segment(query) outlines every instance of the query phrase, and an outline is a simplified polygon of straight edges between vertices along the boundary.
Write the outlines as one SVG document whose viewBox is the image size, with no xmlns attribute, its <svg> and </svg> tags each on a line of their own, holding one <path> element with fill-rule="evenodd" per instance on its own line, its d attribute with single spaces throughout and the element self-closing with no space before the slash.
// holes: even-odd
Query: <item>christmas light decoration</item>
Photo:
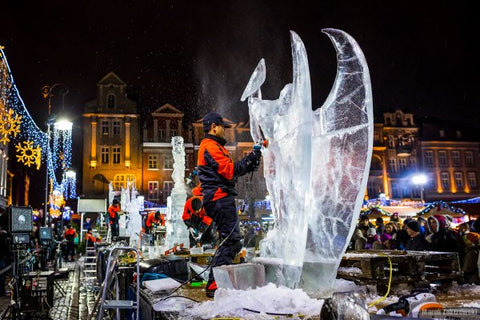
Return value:
<svg viewBox="0 0 480 320">
<path fill-rule="evenodd" d="M 20 134 L 20 121 L 22 117 L 15 114 L 14 109 L 8 109 L 8 111 L 2 108 L 0 116 L 0 142 L 6 145 L 10 141 L 9 136 L 12 134 L 15 138 L 19 132 Z"/>
<path fill-rule="evenodd" d="M 16 150 L 18 154 L 16 156 L 18 161 L 23 163 L 29 167 L 32 165 L 36 165 L 38 170 L 41 163 L 41 150 L 40 146 L 33 147 L 33 141 L 25 141 L 16 145 L 15 146 Z"/>
</svg>

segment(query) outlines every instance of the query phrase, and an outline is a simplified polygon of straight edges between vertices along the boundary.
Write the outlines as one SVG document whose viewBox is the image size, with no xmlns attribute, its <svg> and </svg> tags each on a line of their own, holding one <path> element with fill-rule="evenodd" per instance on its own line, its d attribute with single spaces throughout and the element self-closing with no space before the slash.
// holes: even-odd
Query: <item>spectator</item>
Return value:
<svg viewBox="0 0 480 320">
<path fill-rule="evenodd" d="M 406 244 L 409 238 L 409 236 L 406 230 L 406 225 L 411 221 L 413 221 L 414 220 L 410 218 L 406 218 L 403 223 L 402 228 L 397 231 L 396 236 L 396 242 L 395 244 L 397 249 L 404 250 L 406 249 Z"/>
<path fill-rule="evenodd" d="M 465 240 L 466 247 L 465 248 L 465 256 L 462 269 L 464 277 L 465 282 L 468 283 L 480 284 L 479 265 L 479 258 L 480 244 L 479 242 L 480 238 L 480 234 L 473 232 L 471 232 L 466 235 Z"/>
<path fill-rule="evenodd" d="M 446 252 L 457 252 L 459 255 L 459 261 L 463 264 L 464 256 L 464 243 L 458 233 L 453 230 L 447 228 L 446 224 L 446 220 L 444 216 L 440 215 L 434 215 L 427 218 L 429 228 L 432 233 L 431 242 L 431 248 L 433 251 Z"/>
<path fill-rule="evenodd" d="M 420 225 L 417 221 L 413 220 L 411 220 L 406 224 L 406 228 L 405 229 L 409 237 L 405 245 L 406 250 L 422 251 L 426 251 L 429 250 L 429 244 L 425 239 L 424 235 L 420 233 Z"/>
<path fill-rule="evenodd" d="M 376 230 L 378 235 L 382 235 L 384 233 L 385 227 L 384 222 L 382 217 L 377 217 L 376 220 Z"/>
<path fill-rule="evenodd" d="M 465 237 L 470 231 L 470 225 L 466 222 L 462 223 L 458 226 L 458 233 L 461 237 Z"/>
<path fill-rule="evenodd" d="M 366 246 L 367 242 L 367 232 L 371 225 L 370 223 L 367 215 L 364 215 L 360 217 L 359 222 L 356 228 L 352 237 L 352 239 L 354 242 L 354 249 L 358 251 L 359 250 L 364 250 Z"/>
<path fill-rule="evenodd" d="M 396 223 L 390 222 L 388 222 L 385 226 L 385 231 L 384 235 L 386 235 L 391 236 L 389 240 L 383 242 L 384 245 L 386 249 L 392 250 L 397 248 L 396 245 L 396 241 L 397 231 L 398 227 Z"/>
<path fill-rule="evenodd" d="M 390 218 L 390 222 L 392 222 L 399 223 L 400 221 L 399 217 L 399 213 L 398 212 L 394 212 L 392 216 Z"/>
<path fill-rule="evenodd" d="M 367 240 L 365 245 L 365 249 L 382 249 L 382 245 L 381 242 L 378 241 L 377 235 L 377 231 L 375 227 L 370 227 L 367 231 Z"/>
</svg>

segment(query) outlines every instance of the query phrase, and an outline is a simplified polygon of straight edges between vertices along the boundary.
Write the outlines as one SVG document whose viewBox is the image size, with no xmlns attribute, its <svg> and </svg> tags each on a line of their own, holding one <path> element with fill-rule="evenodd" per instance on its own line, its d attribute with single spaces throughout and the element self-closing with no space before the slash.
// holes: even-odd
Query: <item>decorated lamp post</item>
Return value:
<svg viewBox="0 0 480 320">
<path fill-rule="evenodd" d="M 420 193 L 422 205 L 424 202 L 424 187 L 427 182 L 427 177 L 423 174 L 417 174 L 413 176 L 412 177 L 412 183 L 415 185 L 420 187 Z"/>
</svg>

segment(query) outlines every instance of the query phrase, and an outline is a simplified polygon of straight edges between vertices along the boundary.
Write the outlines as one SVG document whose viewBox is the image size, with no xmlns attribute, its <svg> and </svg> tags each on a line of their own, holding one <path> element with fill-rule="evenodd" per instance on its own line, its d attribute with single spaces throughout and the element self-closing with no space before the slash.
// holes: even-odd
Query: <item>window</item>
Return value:
<svg viewBox="0 0 480 320">
<path fill-rule="evenodd" d="M 165 154 L 164 157 L 164 169 L 173 169 L 173 156 L 170 154 Z"/>
<path fill-rule="evenodd" d="M 166 133 L 165 129 L 158 129 L 158 141 L 163 142 L 167 141 L 166 140 Z"/>
<path fill-rule="evenodd" d="M 407 159 L 405 158 L 401 158 L 398 160 L 399 164 L 399 170 L 401 171 L 405 171 L 407 167 Z"/>
<path fill-rule="evenodd" d="M 465 165 L 468 166 L 472 166 L 474 165 L 474 161 L 473 152 L 471 151 L 466 151 L 464 152 L 465 156 Z"/>
<path fill-rule="evenodd" d="M 397 183 L 393 183 L 391 184 L 392 188 L 392 197 L 395 198 L 399 198 L 399 190 L 398 185 Z"/>
<path fill-rule="evenodd" d="M 101 149 L 101 163 L 104 164 L 108 164 L 109 162 L 109 147 L 105 146 L 102 146 Z"/>
<path fill-rule="evenodd" d="M 476 172 L 468 172 L 467 175 L 468 183 L 471 189 L 476 189 L 477 187 L 477 181 Z"/>
<path fill-rule="evenodd" d="M 395 140 L 393 136 L 391 135 L 389 135 L 388 138 L 388 147 L 391 148 L 395 148 Z"/>
<path fill-rule="evenodd" d="M 460 166 L 460 152 L 458 151 L 452 151 L 451 155 L 452 157 L 452 165 L 455 166 Z"/>
<path fill-rule="evenodd" d="M 445 150 L 441 150 L 439 151 L 438 152 L 439 165 L 441 166 L 447 166 L 448 164 L 447 158 L 447 154 Z"/>
<path fill-rule="evenodd" d="M 159 182 L 157 181 L 149 181 L 148 184 L 148 200 L 159 200 Z"/>
<path fill-rule="evenodd" d="M 396 171 L 396 168 L 395 159 L 389 159 L 388 161 L 389 171 L 393 173 L 397 172 Z"/>
<path fill-rule="evenodd" d="M 114 120 L 112 123 L 112 131 L 113 135 L 120 135 L 121 126 L 121 122 L 118 120 Z"/>
<path fill-rule="evenodd" d="M 107 106 L 110 110 L 111 109 L 115 108 L 115 96 L 113 94 L 109 94 L 107 97 Z"/>
<path fill-rule="evenodd" d="M 378 194 L 376 186 L 376 183 L 372 181 L 368 181 L 367 186 L 367 190 L 369 198 L 376 198 Z"/>
<path fill-rule="evenodd" d="M 454 175 L 455 184 L 457 189 L 463 188 L 463 173 L 461 172 L 455 172 Z"/>
<path fill-rule="evenodd" d="M 121 149 L 120 147 L 112 147 L 112 159 L 114 164 L 116 164 L 120 163 L 120 159 Z"/>
<path fill-rule="evenodd" d="M 170 137 L 173 137 L 178 135 L 178 131 L 175 129 L 171 129 L 170 132 Z"/>
<path fill-rule="evenodd" d="M 148 169 L 158 169 L 158 156 L 156 155 L 149 155 L 148 158 Z"/>
<path fill-rule="evenodd" d="M 101 123 L 101 129 L 102 135 L 109 135 L 109 121 L 107 120 L 102 120 Z"/>
<path fill-rule="evenodd" d="M 447 172 L 441 172 L 441 183 L 444 190 L 448 190 L 450 189 L 449 180 L 449 173 Z"/>
<path fill-rule="evenodd" d="M 434 165 L 433 156 L 433 152 L 434 151 L 429 150 L 425 151 L 424 156 L 425 161 L 425 165 L 432 166 Z"/>
<path fill-rule="evenodd" d="M 134 187 L 135 185 L 135 176 L 131 174 L 118 174 L 114 176 L 113 183 L 113 187 L 115 191 L 120 191 L 122 187 L 126 188 L 128 183 L 132 184 L 132 182 Z"/>
<path fill-rule="evenodd" d="M 410 157 L 409 160 L 409 165 L 410 169 L 416 169 L 417 165 L 416 164 L 416 159 L 412 157 Z"/>
<path fill-rule="evenodd" d="M 165 181 L 163 184 L 163 198 L 164 202 L 167 202 L 167 198 L 169 197 L 173 188 L 173 182 L 171 181 Z"/>
</svg>

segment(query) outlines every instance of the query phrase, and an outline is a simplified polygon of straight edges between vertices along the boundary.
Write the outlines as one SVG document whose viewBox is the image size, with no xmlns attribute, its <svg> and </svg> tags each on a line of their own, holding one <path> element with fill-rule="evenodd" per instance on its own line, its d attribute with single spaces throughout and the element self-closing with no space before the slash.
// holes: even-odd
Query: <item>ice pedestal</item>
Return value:
<svg viewBox="0 0 480 320">
<path fill-rule="evenodd" d="M 252 263 L 243 263 L 245 264 L 230 265 L 226 265 L 212 268 L 218 288 L 241 290 L 254 289 L 265 285 L 265 270 L 263 265 Z"/>
</svg>

